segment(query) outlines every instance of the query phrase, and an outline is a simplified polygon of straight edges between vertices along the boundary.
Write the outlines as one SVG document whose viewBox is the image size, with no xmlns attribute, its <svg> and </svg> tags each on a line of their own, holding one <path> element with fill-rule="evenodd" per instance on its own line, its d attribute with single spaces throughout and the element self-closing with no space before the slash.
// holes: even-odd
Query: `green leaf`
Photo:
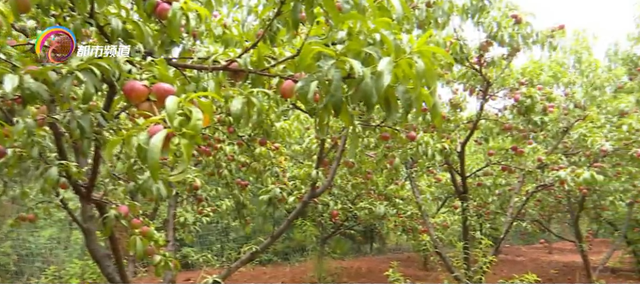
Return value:
<svg viewBox="0 0 640 284">
<path fill-rule="evenodd" d="M 379 81 L 379 87 L 378 85 L 379 90 L 384 90 L 391 82 L 393 73 L 394 63 L 392 58 L 390 57 L 386 57 L 379 61 L 377 68 Z"/>
<path fill-rule="evenodd" d="M 165 29 L 171 39 L 175 41 L 179 41 L 181 37 L 182 32 L 181 31 L 181 25 L 182 11 L 178 4 L 173 4 L 171 10 L 170 14 L 167 20 L 167 29 Z"/>
<path fill-rule="evenodd" d="M 394 122 L 394 121 L 399 110 L 398 99 L 395 93 L 395 89 L 387 89 L 384 94 L 381 105 L 383 109 L 387 115 L 387 121 L 391 123 Z"/>
<path fill-rule="evenodd" d="M 433 30 L 427 30 L 427 31 L 423 33 L 423 34 L 415 44 L 416 50 L 423 46 L 427 45 L 427 42 L 430 37 L 434 34 Z"/>
<path fill-rule="evenodd" d="M 345 58 L 352 68 L 354 72 L 354 76 L 355 78 L 359 78 L 363 76 L 364 72 L 362 63 L 358 61 L 351 58 Z"/>
<path fill-rule="evenodd" d="M 147 163 L 150 174 L 154 181 L 158 181 L 160 176 L 160 160 L 166 136 L 169 130 L 165 129 L 158 133 L 153 136 L 150 140 L 149 147 L 147 151 Z"/>
<path fill-rule="evenodd" d="M 330 90 L 330 95 L 328 99 L 331 106 L 334 112 L 334 117 L 339 117 L 342 110 L 342 105 L 344 101 L 343 99 L 342 84 L 342 76 L 340 70 L 335 69 L 333 79 Z"/>
<path fill-rule="evenodd" d="M 144 257 L 144 246 L 142 238 L 138 236 L 136 236 L 134 241 L 135 243 L 135 252 L 136 258 L 141 259 Z"/>
<path fill-rule="evenodd" d="M 245 103 L 245 97 L 241 96 L 236 96 L 232 101 L 230 105 L 230 112 L 233 119 L 239 123 L 242 120 L 243 116 L 243 110 Z"/>
<path fill-rule="evenodd" d="M 18 75 L 12 74 L 5 74 L 3 78 L 3 88 L 5 92 L 10 93 L 18 86 L 20 81 L 20 77 Z"/>
<path fill-rule="evenodd" d="M 342 109 L 340 113 L 340 119 L 348 126 L 353 126 L 354 124 L 353 116 L 350 112 L 348 108 L 347 104 L 342 104 Z"/>
<path fill-rule="evenodd" d="M 302 6 L 300 2 L 299 1 L 295 1 L 294 0 L 293 5 L 291 12 L 292 30 L 298 30 L 300 25 L 300 14 L 302 10 Z"/>
<path fill-rule="evenodd" d="M 367 70 L 364 74 L 364 80 L 359 86 L 357 91 L 361 94 L 360 96 L 362 97 L 366 107 L 369 112 L 373 111 L 376 105 L 378 100 L 378 96 L 376 88 L 374 87 L 374 83 L 372 79 L 371 75 Z"/>
<path fill-rule="evenodd" d="M 443 57 L 446 61 L 450 63 L 454 63 L 454 60 L 452 56 L 443 49 L 439 47 L 433 46 L 423 46 L 419 48 L 415 51 L 421 52 L 424 51 L 437 54 Z"/>
<path fill-rule="evenodd" d="M 103 152 L 103 156 L 105 160 L 110 161 L 112 161 L 113 157 L 114 150 L 119 146 L 123 139 L 121 138 L 111 138 L 107 144 Z"/>
<path fill-rule="evenodd" d="M 429 107 L 430 109 L 430 115 L 433 123 L 439 128 L 441 127 L 443 122 L 442 115 L 442 111 L 440 107 L 439 100 L 436 99 L 438 98 L 433 98 L 433 102 L 431 106 Z"/>
<path fill-rule="evenodd" d="M 204 118 L 203 113 L 200 109 L 194 106 L 190 106 L 188 109 L 190 110 L 191 115 L 189 123 L 186 129 L 196 135 L 199 135 L 201 131 L 203 126 L 203 122 Z"/>
<path fill-rule="evenodd" d="M 180 100 L 178 97 L 174 96 L 170 96 L 166 98 L 165 105 L 165 109 L 167 117 L 169 123 L 173 128 L 176 119 Z"/>
<path fill-rule="evenodd" d="M 396 19 L 399 19 L 403 17 L 404 13 L 404 9 L 408 9 L 404 3 L 404 1 L 400 0 L 391 0 L 392 4 L 394 7 L 396 11 L 395 15 Z"/>
<path fill-rule="evenodd" d="M 307 96 L 308 101 L 311 102 L 313 101 L 313 97 L 318 87 L 319 82 L 316 80 L 314 80 L 309 86 L 309 90 Z"/>
<path fill-rule="evenodd" d="M 114 214 L 113 216 L 113 211 L 110 212 L 104 216 L 104 232 L 105 236 L 110 236 L 113 231 L 113 228 L 115 224 L 116 220 Z"/>
</svg>

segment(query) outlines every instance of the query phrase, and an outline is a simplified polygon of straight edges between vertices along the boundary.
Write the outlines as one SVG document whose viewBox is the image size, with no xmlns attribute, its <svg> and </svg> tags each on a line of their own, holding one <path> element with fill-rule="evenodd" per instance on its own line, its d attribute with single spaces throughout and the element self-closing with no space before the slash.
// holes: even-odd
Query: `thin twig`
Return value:
<svg viewBox="0 0 640 284">
<path fill-rule="evenodd" d="M 250 51 L 256 48 L 264 37 L 265 37 L 268 31 L 271 27 L 275 21 L 277 17 L 278 17 L 282 14 L 282 10 L 286 2 L 286 0 L 280 0 L 280 3 L 276 10 L 275 14 L 274 15 L 269 21 L 263 29 L 261 34 L 251 45 L 246 48 L 239 54 L 234 58 L 237 60 L 230 60 L 223 66 L 228 67 L 234 62 L 239 59 Z"/>
</svg>

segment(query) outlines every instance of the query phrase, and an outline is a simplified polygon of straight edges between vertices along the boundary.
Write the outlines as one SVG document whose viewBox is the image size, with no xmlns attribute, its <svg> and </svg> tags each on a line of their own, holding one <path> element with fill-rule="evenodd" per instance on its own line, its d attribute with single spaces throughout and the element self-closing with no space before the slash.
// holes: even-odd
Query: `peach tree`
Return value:
<svg viewBox="0 0 640 284">
<path fill-rule="evenodd" d="M 165 282 L 174 281 L 181 264 L 175 259 L 176 234 L 209 218 L 246 226 L 255 221 L 247 217 L 268 207 L 286 216 L 264 240 L 244 254 L 215 279 L 223 281 L 271 247 L 306 210 L 312 202 L 333 187 L 346 149 L 356 146 L 364 130 L 359 124 L 386 116 L 393 121 L 401 109 L 405 115 L 427 103 L 438 123 L 440 115 L 435 95 L 438 66 L 452 59 L 442 49 L 431 46 L 432 33 L 415 28 L 421 24 L 412 4 L 405 1 L 378 2 L 344 1 L 259 1 L 253 4 L 237 1 L 117 1 L 103 0 L 52 2 L 13 0 L 0 5 L 0 32 L 8 41 L 1 43 L 2 115 L 3 134 L 0 140 L 0 169 L 7 196 L 19 196 L 23 203 L 33 205 L 33 200 L 44 198 L 67 215 L 82 234 L 86 249 L 106 280 L 111 283 L 131 283 L 132 276 L 125 263 L 147 258 Z M 74 32 L 78 46 L 119 45 L 131 48 L 130 57 L 73 56 L 65 62 L 53 64 L 35 53 L 35 39 L 45 28 L 60 25 Z M 45 44 L 45 53 L 58 55 L 69 41 L 57 38 Z M 15 225 L 37 217 L 32 213 L 16 218 Z M 156 219 L 163 212 L 164 223 Z"/>
<path fill-rule="evenodd" d="M 514 6 L 479 3 L 461 5 L 436 3 L 431 9 L 454 9 L 466 25 L 454 26 L 448 42 L 442 44 L 456 61 L 441 79 L 452 92 L 443 107 L 443 125 L 441 129 L 432 129 L 415 117 L 411 129 L 423 129 L 422 133 L 411 130 L 400 131 L 409 139 L 417 142 L 403 154 L 410 186 L 423 222 L 420 239 L 427 243 L 422 246 L 433 251 L 455 282 L 482 281 L 514 226 L 530 227 L 533 223 L 549 230 L 539 219 L 556 212 L 561 221 L 570 223 L 573 237 L 564 239 L 572 241 L 583 257 L 588 279 L 595 282 L 587 254 L 583 214 L 589 213 L 597 216 L 588 222 L 603 224 L 601 208 L 610 219 L 623 220 L 631 214 L 635 197 L 632 183 L 624 179 L 633 177 L 633 166 L 624 167 L 626 160 L 635 158 L 636 147 L 625 132 L 635 126 L 635 115 L 631 110 L 637 101 L 627 93 L 635 91 L 635 84 L 627 77 L 619 84 L 620 73 L 635 78 L 636 66 L 605 67 L 592 55 L 587 40 L 583 37 L 561 42 L 555 41 L 564 35 L 564 24 L 536 32 Z M 529 58 L 525 64 L 513 64 L 516 54 L 535 50 L 539 55 Z M 482 36 L 480 42 L 469 42 L 466 36 L 470 26 Z M 609 158 L 619 168 L 614 170 L 602 161 Z M 615 130 L 608 126 L 613 122 L 622 127 Z M 436 225 L 443 219 L 448 220 L 445 227 Z M 618 178 L 616 183 L 608 183 L 607 178 Z M 625 235 L 627 229 L 616 229 Z M 449 242 L 454 235 L 459 241 Z M 606 213 L 614 207 L 614 214 Z"/>
</svg>

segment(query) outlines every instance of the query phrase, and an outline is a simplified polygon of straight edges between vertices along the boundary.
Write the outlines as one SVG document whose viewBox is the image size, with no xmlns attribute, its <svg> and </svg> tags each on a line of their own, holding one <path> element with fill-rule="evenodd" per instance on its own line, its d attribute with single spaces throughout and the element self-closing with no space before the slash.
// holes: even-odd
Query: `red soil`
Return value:
<svg viewBox="0 0 640 284">
<path fill-rule="evenodd" d="M 580 258 L 573 244 L 565 242 L 553 244 L 553 254 L 549 254 L 546 245 L 514 246 L 505 246 L 498 262 L 487 276 L 486 283 L 496 283 L 500 280 L 507 280 L 512 278 L 514 274 L 520 275 L 530 272 L 536 274 L 543 283 L 582 283 L 586 282 Z M 384 274 L 389 268 L 390 262 L 398 262 L 400 271 L 404 276 L 414 282 L 429 283 L 441 283 L 447 277 L 446 273 L 435 268 L 428 272 L 423 268 L 421 258 L 415 254 L 405 253 L 355 258 L 346 260 L 331 260 L 325 273 L 328 278 L 325 282 L 352 283 L 387 283 L 388 279 Z M 291 265 L 277 264 L 266 266 L 257 266 L 245 267 L 228 279 L 227 283 L 315 283 L 313 262 Z M 631 268 L 621 272 L 613 268 L 612 273 L 601 273 L 599 278 L 609 283 L 639 283 L 640 279 L 632 273 Z M 601 258 L 609 248 L 609 240 L 598 239 L 593 241 L 590 256 L 593 266 L 597 266 Z M 204 280 L 203 271 L 210 275 L 220 270 L 211 270 L 202 271 L 185 271 L 180 273 L 178 277 L 178 283 L 192 283 Z M 159 283 L 158 279 L 153 277 L 137 278 L 136 283 Z M 621 258 L 617 253 L 608 264 L 612 264 Z"/>
</svg>

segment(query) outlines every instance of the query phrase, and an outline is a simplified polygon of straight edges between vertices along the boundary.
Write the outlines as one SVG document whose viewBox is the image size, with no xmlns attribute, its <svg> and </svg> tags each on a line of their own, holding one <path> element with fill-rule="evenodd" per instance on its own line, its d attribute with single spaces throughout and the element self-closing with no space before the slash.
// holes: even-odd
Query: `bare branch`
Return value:
<svg viewBox="0 0 640 284">
<path fill-rule="evenodd" d="M 411 165 L 412 161 L 408 161 L 406 165 L 407 173 L 407 178 L 410 182 L 410 186 L 416 202 L 418 211 L 421 213 L 422 220 L 427 228 L 427 233 L 435 248 L 435 252 L 444 264 L 445 268 L 456 281 L 460 283 L 468 283 L 464 276 L 456 269 L 448 255 L 443 244 L 439 240 L 435 233 L 435 228 L 429 216 L 424 208 L 422 198 L 417 185 L 411 173 Z"/>
<path fill-rule="evenodd" d="M 576 242 L 576 241 L 560 235 L 552 230 L 551 228 L 547 227 L 544 223 L 539 220 L 535 219 L 536 220 L 530 220 L 535 223 L 541 227 L 546 231 L 557 238 L 564 241 L 570 242 L 575 244 Z"/>
<path fill-rule="evenodd" d="M 627 204 L 627 212 L 625 220 L 619 239 L 613 242 L 609 250 L 601 260 L 594 274 L 594 278 L 598 279 L 597 278 L 601 270 L 609 261 L 613 255 L 619 248 L 620 243 L 624 242 L 627 233 L 630 226 L 631 221 L 633 214 L 633 209 L 635 204 L 636 203 L 632 201 Z"/>
<path fill-rule="evenodd" d="M 294 59 L 300 55 L 311 34 L 311 30 L 315 24 L 315 22 L 307 29 L 307 33 L 305 36 L 302 43 L 298 49 L 297 48 L 296 52 L 277 61 L 262 69 L 259 71 L 266 71 L 279 65 L 287 61 Z"/>
<path fill-rule="evenodd" d="M 273 231 L 271 235 L 255 249 L 245 254 L 216 277 L 217 280 L 221 281 L 225 280 L 241 268 L 257 258 L 261 254 L 264 252 L 276 242 L 304 212 L 310 203 L 312 199 L 318 197 L 330 187 L 331 187 L 335 178 L 344 150 L 345 149 L 349 131 L 346 129 L 342 135 L 341 144 L 334 162 L 331 167 L 329 175 L 319 190 L 315 191 L 311 187 L 296 208 L 291 212 L 284 222 L 279 225 L 277 229 Z M 325 155 L 319 150 L 318 157 L 319 158 Z"/>
<path fill-rule="evenodd" d="M 271 19 L 267 23 L 263 29 L 261 34 L 259 36 L 251 45 L 246 48 L 239 54 L 235 57 L 236 60 L 239 59 L 246 54 L 257 47 L 262 40 L 266 35 L 269 30 L 275 21 L 282 13 L 283 8 L 286 2 L 286 0 L 280 0 L 279 6 L 277 8 L 275 13 Z M 235 60 L 229 60 L 225 65 L 225 67 L 227 67 L 231 65 Z"/>
</svg>

